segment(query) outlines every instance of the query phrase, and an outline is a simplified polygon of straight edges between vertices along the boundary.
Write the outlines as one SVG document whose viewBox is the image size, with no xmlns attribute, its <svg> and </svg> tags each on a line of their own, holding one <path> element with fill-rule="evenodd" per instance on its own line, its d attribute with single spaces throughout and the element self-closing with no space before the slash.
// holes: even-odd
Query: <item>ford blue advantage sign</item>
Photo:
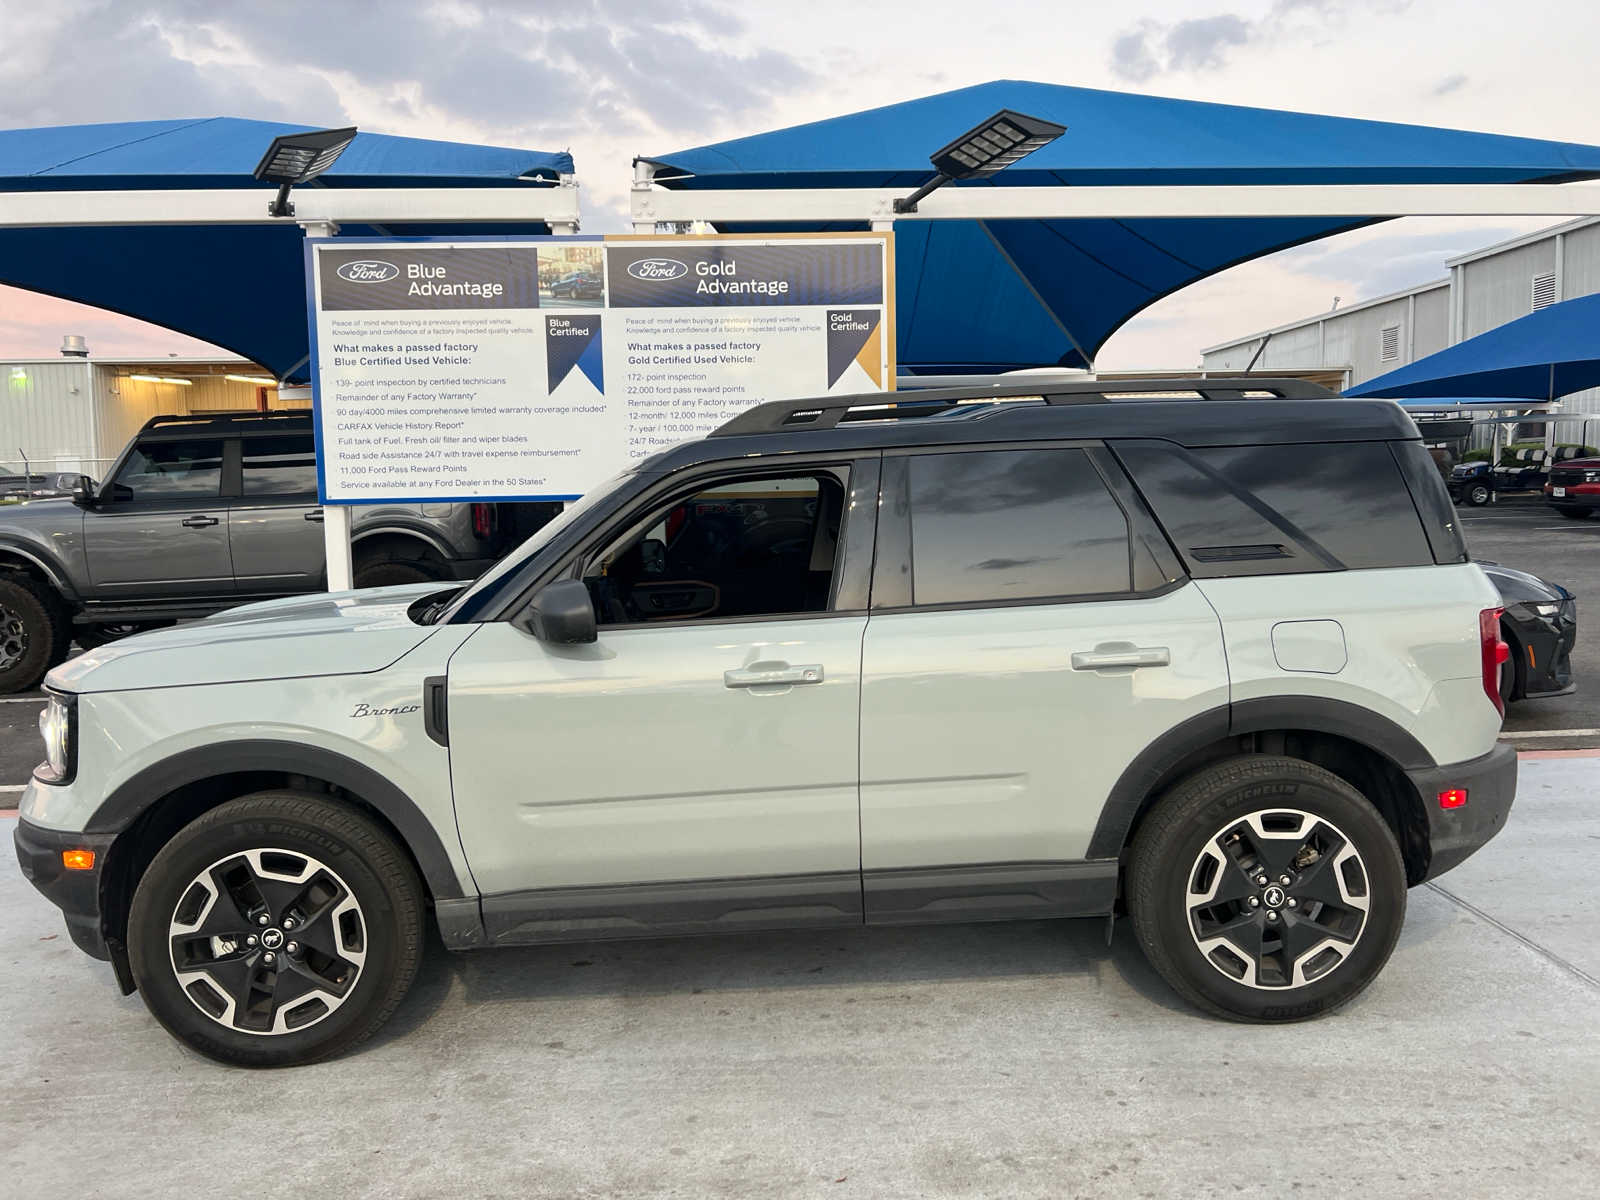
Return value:
<svg viewBox="0 0 1600 1200">
<path fill-rule="evenodd" d="M 436 500 L 571 499 L 630 462 L 709 431 L 763 400 L 893 389 L 892 234 L 852 233 L 757 236 L 307 239 L 308 275 L 312 293 L 312 349 L 320 498 L 330 504 Z"/>
<path fill-rule="evenodd" d="M 684 242 L 672 247 L 670 252 L 625 244 L 606 246 L 611 308 L 638 308 L 731 306 L 883 304 L 884 289 L 884 255 L 876 242 L 774 245 L 769 242 L 728 240 L 710 246 Z"/>
</svg>

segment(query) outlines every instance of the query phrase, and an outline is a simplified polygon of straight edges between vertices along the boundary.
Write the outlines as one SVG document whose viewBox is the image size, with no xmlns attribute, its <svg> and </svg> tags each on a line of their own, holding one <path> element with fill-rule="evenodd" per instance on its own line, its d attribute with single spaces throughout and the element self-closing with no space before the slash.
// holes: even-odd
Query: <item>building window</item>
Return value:
<svg viewBox="0 0 1600 1200">
<path fill-rule="evenodd" d="M 1556 303 L 1556 277 L 1553 272 L 1534 275 L 1531 285 L 1531 311 L 1537 311 Z"/>
<path fill-rule="evenodd" d="M 1391 362 L 1399 359 L 1400 347 L 1400 325 L 1390 325 L 1382 328 L 1380 332 L 1380 362 Z"/>
</svg>

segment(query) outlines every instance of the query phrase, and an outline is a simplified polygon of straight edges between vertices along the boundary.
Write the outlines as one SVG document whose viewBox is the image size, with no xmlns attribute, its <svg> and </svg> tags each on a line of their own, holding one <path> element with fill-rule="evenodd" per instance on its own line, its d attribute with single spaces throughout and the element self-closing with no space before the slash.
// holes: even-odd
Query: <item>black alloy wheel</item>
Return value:
<svg viewBox="0 0 1600 1200">
<path fill-rule="evenodd" d="M 129 915 L 128 957 L 146 1005 L 171 1033 L 197 1051 L 223 1063 L 256 1067 L 293 1065 L 331 1057 L 361 1042 L 386 1021 L 414 979 L 421 951 L 422 892 L 409 857 L 390 835 L 359 810 L 325 796 L 276 790 L 225 802 L 184 827 L 160 850 L 138 883 Z"/>
<path fill-rule="evenodd" d="M 1374 806 L 1340 777 L 1300 759 L 1247 754 L 1205 767 L 1173 787 L 1143 820 L 1135 837 L 1125 892 L 1136 934 L 1150 962 L 1184 999 L 1215 1015 L 1252 1022 L 1283 1022 L 1311 1018 L 1349 1001 L 1375 979 L 1394 947 L 1405 913 L 1406 877 L 1396 838 Z"/>
</svg>

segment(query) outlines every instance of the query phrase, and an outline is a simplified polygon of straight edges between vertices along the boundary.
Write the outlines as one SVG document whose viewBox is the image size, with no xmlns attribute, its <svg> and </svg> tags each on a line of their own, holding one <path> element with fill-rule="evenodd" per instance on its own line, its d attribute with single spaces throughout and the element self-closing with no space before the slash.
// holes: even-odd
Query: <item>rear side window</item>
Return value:
<svg viewBox="0 0 1600 1200">
<path fill-rule="evenodd" d="M 1434 556 L 1406 483 L 1387 443 L 1334 443 L 1186 449 L 1162 442 L 1120 442 L 1114 447 L 1195 576 L 1200 578 L 1352 569 L 1432 565 Z"/>
<path fill-rule="evenodd" d="M 920 454 L 909 460 L 909 480 L 912 604 L 919 605 L 989 603 L 1131 591 L 1128 522 L 1083 450 L 1071 448 Z"/>
<path fill-rule="evenodd" d="M 313 434 L 309 433 L 246 438 L 242 442 L 242 494 L 246 496 L 263 495 L 298 495 L 313 494 L 317 491 L 314 439 Z"/>
</svg>

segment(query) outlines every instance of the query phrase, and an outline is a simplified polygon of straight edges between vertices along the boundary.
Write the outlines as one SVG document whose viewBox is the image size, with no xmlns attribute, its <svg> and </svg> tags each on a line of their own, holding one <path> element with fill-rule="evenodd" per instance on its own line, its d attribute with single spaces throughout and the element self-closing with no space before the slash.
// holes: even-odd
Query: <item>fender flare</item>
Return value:
<svg viewBox="0 0 1600 1200">
<path fill-rule="evenodd" d="M 26 561 L 38 569 L 68 604 L 75 606 L 79 603 L 78 593 L 71 583 L 69 574 L 56 560 L 36 547 L 5 537 L 0 537 L 0 556 L 13 555 Z"/>
<path fill-rule="evenodd" d="M 114 789 L 86 823 L 86 833 L 121 833 L 158 800 L 183 786 L 220 776 L 258 770 L 302 774 L 322 779 L 358 796 L 388 820 L 413 855 L 435 900 L 461 899 L 465 893 L 437 831 L 411 798 L 375 770 L 332 751 L 288 741 L 250 740 L 218 743 L 181 752 L 143 769 Z"/>
<path fill-rule="evenodd" d="M 1192 754 L 1227 737 L 1270 730 L 1298 730 L 1339 736 L 1384 756 L 1403 772 L 1436 767 L 1433 757 L 1411 734 L 1385 717 L 1353 703 L 1320 697 L 1291 696 L 1253 699 L 1211 709 L 1174 726 L 1147 746 L 1126 768 L 1110 792 L 1089 843 L 1086 858 L 1114 858 L 1121 854 L 1136 816 L 1153 789 L 1165 775 Z"/>
<path fill-rule="evenodd" d="M 374 537 L 395 536 L 410 538 L 428 546 L 446 562 L 455 562 L 460 556 L 449 544 L 430 529 L 403 522 L 386 521 L 381 524 L 360 527 L 352 532 L 351 544 L 353 549 Z"/>
</svg>

